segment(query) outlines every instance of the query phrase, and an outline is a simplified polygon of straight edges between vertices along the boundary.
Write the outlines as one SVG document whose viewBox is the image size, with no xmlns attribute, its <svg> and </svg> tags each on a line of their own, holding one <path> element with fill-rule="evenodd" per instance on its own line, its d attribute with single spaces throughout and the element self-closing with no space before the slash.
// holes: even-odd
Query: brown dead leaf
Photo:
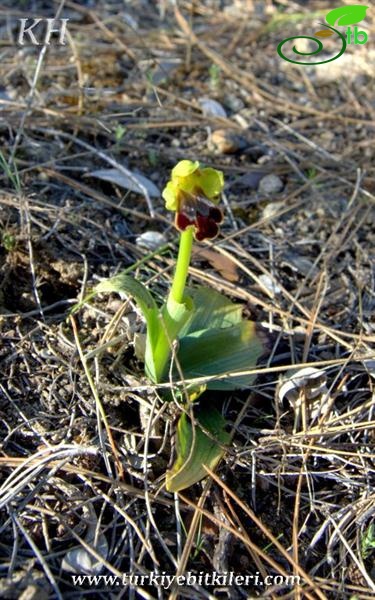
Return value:
<svg viewBox="0 0 375 600">
<path fill-rule="evenodd" d="M 202 247 L 193 248 L 193 257 L 199 259 L 208 261 L 214 269 L 220 273 L 225 280 L 232 282 L 236 282 L 239 280 L 239 276 L 237 268 L 235 264 L 227 257 L 214 250 L 208 248 Z"/>
</svg>

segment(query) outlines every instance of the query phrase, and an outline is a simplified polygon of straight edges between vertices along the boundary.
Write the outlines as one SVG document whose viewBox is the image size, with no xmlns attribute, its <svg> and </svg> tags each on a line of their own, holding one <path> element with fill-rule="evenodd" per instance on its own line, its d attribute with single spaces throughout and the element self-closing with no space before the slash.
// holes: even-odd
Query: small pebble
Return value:
<svg viewBox="0 0 375 600">
<path fill-rule="evenodd" d="M 271 202 L 263 209 L 262 214 L 262 218 L 265 219 L 270 219 L 274 217 L 284 206 L 285 205 L 281 202 Z"/>
<path fill-rule="evenodd" d="M 267 274 L 263 274 L 259 276 L 259 280 L 262 284 L 273 296 L 281 293 L 281 289 L 277 284 L 275 280 Z"/>
<path fill-rule="evenodd" d="M 260 180 L 264 177 L 264 173 L 254 171 L 250 171 L 241 177 L 235 183 L 242 188 L 257 190 Z"/>
<path fill-rule="evenodd" d="M 260 180 L 258 191 L 263 194 L 268 195 L 275 194 L 281 192 L 284 186 L 282 180 L 276 175 L 272 174 L 268 174 Z"/>
<path fill-rule="evenodd" d="M 242 99 L 237 96 L 233 94 L 228 94 L 225 98 L 225 104 L 231 111 L 236 112 L 240 111 L 241 110 L 245 107 L 245 104 Z"/>
<path fill-rule="evenodd" d="M 165 236 L 159 232 L 150 230 L 140 235 L 136 239 L 136 245 L 144 248 L 148 250 L 153 251 L 167 242 Z"/>
<path fill-rule="evenodd" d="M 204 116 L 222 117 L 225 118 L 228 116 L 224 108 L 218 101 L 205 97 L 198 100 L 201 107 Z"/>
<path fill-rule="evenodd" d="M 224 154 L 231 154 L 245 148 L 248 144 L 248 143 L 243 137 L 232 131 L 224 129 L 218 129 L 212 133 L 208 141 L 208 146 L 212 149 L 217 153 Z"/>
</svg>

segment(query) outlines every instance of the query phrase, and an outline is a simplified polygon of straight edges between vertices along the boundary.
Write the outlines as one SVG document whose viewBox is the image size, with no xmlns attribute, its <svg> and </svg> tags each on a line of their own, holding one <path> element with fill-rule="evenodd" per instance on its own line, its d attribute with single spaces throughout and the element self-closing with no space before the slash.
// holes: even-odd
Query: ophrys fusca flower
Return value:
<svg viewBox="0 0 375 600">
<path fill-rule="evenodd" d="M 219 226 L 223 219 L 223 213 L 217 205 L 224 186 L 224 178 L 222 172 L 210 167 L 201 168 L 198 161 L 181 160 L 172 170 L 171 179 L 167 184 L 163 192 L 163 197 L 166 202 L 166 209 L 176 212 L 175 225 L 180 231 L 184 231 L 190 227 L 194 227 L 194 236 L 198 241 L 215 238 L 219 231 Z"/>
</svg>

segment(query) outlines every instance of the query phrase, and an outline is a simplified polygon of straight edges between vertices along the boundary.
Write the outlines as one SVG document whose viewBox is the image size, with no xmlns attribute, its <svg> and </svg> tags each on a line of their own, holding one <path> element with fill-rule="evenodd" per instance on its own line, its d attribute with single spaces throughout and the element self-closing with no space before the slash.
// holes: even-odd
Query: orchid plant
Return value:
<svg viewBox="0 0 375 600">
<path fill-rule="evenodd" d="M 182 412 L 177 426 L 176 459 L 174 466 L 166 475 L 166 486 L 169 491 L 175 492 L 188 487 L 206 476 L 205 465 L 214 470 L 231 439 L 226 429 L 227 423 L 217 408 L 214 395 L 203 394 L 207 390 L 230 390 L 247 387 L 254 377 L 245 373 L 254 367 L 263 352 L 263 344 L 254 322 L 242 319 L 241 305 L 235 304 L 215 290 L 204 287 L 187 288 L 187 281 L 193 243 L 213 239 L 218 235 L 223 213 L 218 205 L 224 185 L 223 172 L 209 167 L 202 167 L 198 161 L 181 160 L 172 170 L 171 177 L 162 194 L 168 210 L 175 212 L 175 226 L 180 232 L 180 244 L 174 275 L 168 296 L 162 306 L 158 306 L 152 294 L 142 283 L 125 273 L 120 274 L 99 284 L 95 291 L 102 292 L 114 291 L 124 292 L 134 298 L 143 314 L 147 325 L 147 332 L 144 359 L 146 376 L 155 384 L 170 382 L 171 393 L 165 395 L 166 400 L 177 399 Z"/>
</svg>

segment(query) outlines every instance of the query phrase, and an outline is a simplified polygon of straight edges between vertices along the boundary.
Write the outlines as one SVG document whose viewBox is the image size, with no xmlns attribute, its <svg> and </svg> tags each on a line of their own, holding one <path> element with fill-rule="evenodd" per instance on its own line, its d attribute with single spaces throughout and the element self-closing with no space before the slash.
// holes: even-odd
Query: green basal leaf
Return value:
<svg viewBox="0 0 375 600">
<path fill-rule="evenodd" d="M 356 4 L 358 5 L 350 5 L 336 8 L 330 11 L 326 16 L 326 20 L 329 25 L 334 26 L 343 26 L 350 25 L 358 23 L 363 20 L 366 16 L 366 12 L 369 7 L 367 6 Z"/>
<path fill-rule="evenodd" d="M 207 329 L 191 333 L 180 340 L 177 357 L 186 379 L 210 376 L 220 376 L 224 374 L 254 369 L 258 360 L 264 351 L 263 338 L 257 333 L 255 323 L 250 321 L 244 321 L 230 327 Z M 207 389 L 229 390 L 247 387 L 254 379 L 255 375 L 240 375 L 242 376 L 224 378 L 207 382 Z M 175 377 L 178 378 L 178 372 L 174 371 Z"/>
<path fill-rule="evenodd" d="M 196 422 L 193 426 L 190 419 L 184 412 L 180 418 L 177 430 L 177 458 L 172 469 L 166 473 L 166 487 L 168 491 L 175 492 L 185 489 L 207 476 L 203 464 L 214 470 L 224 453 L 223 445 L 228 445 L 231 436 L 225 431 L 226 421 L 214 406 L 202 402 L 201 406 L 195 407 L 194 416 Z M 205 431 L 209 432 L 208 436 Z"/>
<path fill-rule="evenodd" d="M 163 335 L 163 331 L 161 321 L 159 317 L 159 312 L 157 309 L 151 313 L 147 321 L 147 330 L 144 361 L 145 363 L 145 374 L 151 381 L 156 382 L 158 381 L 158 363 L 156 353 L 159 341 Z"/>
<path fill-rule="evenodd" d="M 124 273 L 120 273 L 111 278 L 102 281 L 96 286 L 95 291 L 100 293 L 105 292 L 111 292 L 124 293 L 134 298 L 143 314 L 147 324 L 147 332 L 145 358 L 144 356 L 146 373 L 154 382 L 158 368 L 155 353 L 158 342 L 163 335 L 162 322 L 159 316 L 159 311 L 152 295 L 144 285 L 133 277 Z"/>
<path fill-rule="evenodd" d="M 181 308 L 171 306 L 171 313 L 175 315 L 176 320 L 179 324 L 179 329 L 169 327 L 169 331 L 174 334 L 171 338 L 177 339 L 176 350 L 177 359 L 173 372 L 174 379 L 181 379 L 180 371 L 177 367 L 177 361 L 181 369 L 185 379 L 209 376 L 222 375 L 228 372 L 248 370 L 255 367 L 256 362 L 263 352 L 263 345 L 261 337 L 256 332 L 254 323 L 242 320 L 242 306 L 234 303 L 220 293 L 208 288 L 200 287 L 188 291 L 191 299 L 183 318 L 181 314 Z M 254 377 L 248 376 L 240 376 L 208 382 L 207 386 L 190 386 L 187 391 L 196 398 L 206 389 L 230 390 L 248 386 L 253 381 Z M 169 370 L 163 373 L 164 380 L 168 378 Z M 163 377 L 157 380 L 162 381 Z"/>
<path fill-rule="evenodd" d="M 111 278 L 101 281 L 95 288 L 96 292 L 111 292 L 124 293 L 133 296 L 135 299 L 146 319 L 149 312 L 157 308 L 156 304 L 153 297 L 147 288 L 143 284 L 133 277 L 128 275 L 125 273 L 119 273 L 119 274 Z"/>
<path fill-rule="evenodd" d="M 145 363 L 145 371 L 147 376 L 154 382 L 159 382 L 168 377 L 170 357 L 174 346 L 174 342 L 178 336 L 180 331 L 191 317 L 193 310 L 193 304 L 190 298 L 186 298 L 185 303 L 178 303 L 171 299 L 163 306 L 161 311 L 157 313 L 156 320 L 153 318 L 151 324 L 148 323 L 146 344 Z"/>
<path fill-rule="evenodd" d="M 143 284 L 125 273 L 120 273 L 114 277 L 101 282 L 96 287 L 96 292 L 122 292 L 133 296 L 144 315 L 147 325 L 147 332 L 145 354 L 145 372 L 151 381 L 157 383 L 168 380 L 171 354 L 176 351 L 177 359 L 185 379 L 200 377 L 208 377 L 252 369 L 263 352 L 262 338 L 256 332 L 254 323 L 242 320 L 241 316 L 242 308 L 214 290 L 202 287 L 190 291 L 190 296 L 186 296 L 183 303 L 178 303 L 171 299 L 159 310 L 151 294 Z M 207 386 L 192 386 L 189 390 L 196 400 L 204 389 L 231 390 L 248 386 L 254 380 L 253 376 L 236 376 L 207 382 Z M 172 376 L 176 379 L 181 379 L 179 370 L 175 365 Z"/>
<path fill-rule="evenodd" d="M 234 303 L 218 292 L 212 289 L 203 287 L 199 287 L 188 292 L 192 299 L 195 307 L 190 320 L 186 324 L 180 333 L 180 337 L 199 330 L 214 328 L 224 328 L 235 324 L 241 322 L 242 318 L 242 306 Z"/>
<path fill-rule="evenodd" d="M 242 323 L 242 306 L 234 303 L 224 296 L 214 290 L 202 286 L 189 291 L 191 309 L 185 313 L 184 318 L 176 312 L 176 319 L 179 324 L 179 330 L 173 329 L 174 337 L 178 342 L 176 346 L 178 361 L 185 378 L 191 377 L 189 361 L 185 364 L 185 355 L 178 351 L 179 346 L 185 347 L 185 340 L 190 340 L 191 336 L 195 337 L 200 336 L 203 331 L 227 329 Z M 233 389 L 241 386 L 237 380 L 232 384 L 218 382 L 215 386 L 212 381 L 209 386 L 213 389 Z M 199 364 L 206 362 L 206 347 L 201 347 L 199 342 L 194 349 Z M 197 399 L 207 386 L 201 385 L 188 388 L 190 400 Z M 176 379 L 180 379 L 180 371 L 176 365 L 173 375 Z M 246 361 L 243 370 L 250 367 L 248 361 Z M 248 385 L 249 378 L 245 378 L 243 385 Z M 222 372 L 216 371 L 210 371 L 210 375 Z M 232 333 L 241 335 L 241 331 L 238 330 Z M 164 377 L 169 376 L 169 371 L 164 373 Z M 172 307 L 172 313 L 179 310 Z M 215 339 L 212 344 L 217 344 Z"/>
</svg>

